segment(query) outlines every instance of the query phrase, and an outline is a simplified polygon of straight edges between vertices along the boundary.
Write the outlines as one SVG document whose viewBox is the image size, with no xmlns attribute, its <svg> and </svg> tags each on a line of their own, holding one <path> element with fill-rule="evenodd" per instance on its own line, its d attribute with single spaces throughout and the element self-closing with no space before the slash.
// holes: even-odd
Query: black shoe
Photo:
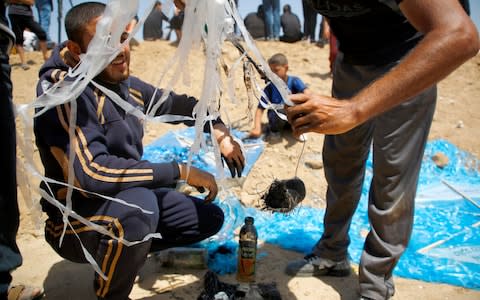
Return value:
<svg viewBox="0 0 480 300">
<path fill-rule="evenodd" d="M 337 262 L 329 259 L 319 257 L 314 254 L 309 254 L 303 259 L 294 261 L 288 264 L 286 268 L 286 273 L 291 276 L 305 277 L 314 276 L 331 276 L 342 277 L 349 276 L 351 272 L 351 268 L 349 260 L 345 259 Z"/>
</svg>

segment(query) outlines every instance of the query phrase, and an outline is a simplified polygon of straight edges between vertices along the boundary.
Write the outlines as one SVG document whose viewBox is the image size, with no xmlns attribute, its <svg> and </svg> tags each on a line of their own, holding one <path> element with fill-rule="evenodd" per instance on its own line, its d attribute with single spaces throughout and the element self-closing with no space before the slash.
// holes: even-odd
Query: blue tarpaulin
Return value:
<svg viewBox="0 0 480 300">
<path fill-rule="evenodd" d="M 413 233 L 409 246 L 396 267 L 394 274 L 398 276 L 433 282 L 447 283 L 474 289 L 480 289 L 480 167 L 477 159 L 444 140 L 428 142 L 422 165 L 417 194 Z M 322 234 L 324 210 L 305 206 L 297 208 L 290 214 L 264 212 L 253 208 L 244 207 L 235 196 L 230 195 L 221 201 L 216 200 L 225 212 L 225 223 L 219 234 L 196 246 L 209 248 L 209 268 L 220 274 L 235 272 L 237 244 L 233 231 L 243 223 L 244 217 L 248 215 L 254 217 L 260 239 L 283 248 L 305 253 L 309 253 Z M 182 142 L 193 138 L 193 128 L 167 134 L 145 149 L 145 158 L 155 161 L 168 161 L 174 159 L 186 161 L 188 154 L 188 143 Z M 369 228 L 367 214 L 368 191 L 372 174 L 372 157 L 367 162 L 367 174 L 359 206 L 355 214 L 350 231 L 351 243 L 349 249 L 350 259 L 358 264 L 363 246 L 364 234 Z M 246 147 L 247 164 L 245 174 L 247 174 L 263 150 L 263 145 L 257 142 L 253 147 Z M 215 174 L 215 165 L 203 155 L 199 155 L 194 164 Z M 432 160 L 432 156 L 440 152 L 450 160 L 444 168 L 439 168 Z M 258 260 L 265 254 L 259 249 Z"/>
</svg>

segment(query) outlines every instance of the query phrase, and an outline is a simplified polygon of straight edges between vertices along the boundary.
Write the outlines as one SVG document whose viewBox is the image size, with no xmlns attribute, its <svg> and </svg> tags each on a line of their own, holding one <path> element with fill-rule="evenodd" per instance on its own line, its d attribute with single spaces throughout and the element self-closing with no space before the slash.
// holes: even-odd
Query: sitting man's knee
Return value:
<svg viewBox="0 0 480 300">
<path fill-rule="evenodd" d="M 118 208 L 121 212 L 118 216 L 119 225 L 125 233 L 125 238 L 138 240 L 144 238 L 147 234 L 155 232 L 157 228 L 159 217 L 159 210 L 156 196 L 151 190 L 144 188 L 133 188 L 122 192 L 117 195 L 117 198 L 122 200 L 130 204 L 134 204 L 136 207 L 129 206 L 124 204 L 119 204 Z"/>
</svg>

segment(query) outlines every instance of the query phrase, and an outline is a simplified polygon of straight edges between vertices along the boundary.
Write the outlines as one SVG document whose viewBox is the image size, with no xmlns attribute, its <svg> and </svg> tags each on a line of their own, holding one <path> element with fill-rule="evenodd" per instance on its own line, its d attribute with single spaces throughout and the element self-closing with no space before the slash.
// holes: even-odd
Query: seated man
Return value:
<svg viewBox="0 0 480 300">
<path fill-rule="evenodd" d="M 249 32 L 253 39 L 264 39 L 266 36 L 266 30 L 264 18 L 264 14 L 263 5 L 259 5 L 257 11 L 258 12 L 254 12 L 250 13 L 245 17 L 244 22 L 246 28 L 248 32 Z"/>
<path fill-rule="evenodd" d="M 147 241 L 128 247 L 119 241 L 71 219 L 72 228 L 67 229 L 61 247 L 59 242 L 64 225 L 61 212 L 45 199 L 41 200 L 42 207 L 48 216 L 45 228 L 45 238 L 57 253 L 68 260 L 83 263 L 87 262 L 81 248 L 79 239 L 106 276 L 106 280 L 95 273 L 94 287 L 98 299 L 127 300 L 138 271 L 145 261 L 149 252 L 198 242 L 217 233 L 223 224 L 223 212 L 219 207 L 211 203 L 218 191 L 214 176 L 192 166 L 188 172 L 186 165 L 174 161 L 166 163 L 155 163 L 141 159 L 143 150 L 142 140 L 143 130 L 141 120 L 119 108 L 111 99 L 90 84 L 77 99 L 77 118 L 74 141 L 69 140 L 70 103 L 60 105 L 35 118 L 34 127 L 37 145 L 45 171 L 45 176 L 61 182 L 67 182 L 70 149 L 74 146 L 75 158 L 73 163 L 74 181 L 75 186 L 91 192 L 117 198 L 138 206 L 154 214 L 143 214 L 140 210 L 79 191 L 74 191 L 72 197 L 73 210 L 83 217 L 105 228 L 117 237 L 130 241 L 142 240 L 149 233 L 160 233 L 162 238 Z M 80 55 L 85 52 L 96 31 L 96 25 L 105 10 L 103 3 L 85 2 L 74 7 L 66 14 L 65 23 L 68 40 L 56 47 L 52 56 L 41 68 L 37 89 L 38 95 L 64 76 L 66 71 L 78 63 Z M 113 91 L 131 105 L 144 110 L 148 107 L 154 93 L 154 87 L 129 74 L 130 53 L 128 45 L 124 45 L 118 56 L 93 80 Z M 220 150 L 233 175 L 241 176 L 244 160 L 239 144 L 235 142 L 221 120 L 213 121 L 214 134 L 220 146 Z M 192 109 L 197 102 L 195 98 L 172 93 L 160 107 L 157 114 L 192 115 Z M 209 190 L 205 200 L 183 194 L 173 188 L 182 179 L 195 188 Z M 60 201 L 66 201 L 66 187 L 59 185 L 51 185 L 52 191 L 43 186 L 44 190 Z M 194 125 L 191 120 L 187 125 Z"/>
<path fill-rule="evenodd" d="M 287 3 L 283 8 L 283 13 L 281 16 L 281 25 L 284 35 L 280 37 L 280 41 L 289 43 L 293 43 L 302 40 L 303 34 L 301 31 L 301 25 L 298 16 L 291 11 L 291 6 Z"/>
</svg>

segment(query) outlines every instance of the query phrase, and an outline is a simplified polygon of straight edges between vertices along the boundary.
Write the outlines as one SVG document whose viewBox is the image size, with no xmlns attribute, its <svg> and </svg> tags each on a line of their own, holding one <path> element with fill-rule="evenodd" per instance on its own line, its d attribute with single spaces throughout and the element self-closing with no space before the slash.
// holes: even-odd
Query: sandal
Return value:
<svg viewBox="0 0 480 300">
<path fill-rule="evenodd" d="M 9 288 L 8 293 L 8 300 L 35 300 L 40 299 L 44 296 L 44 292 L 42 288 L 24 285 L 17 285 Z"/>
<path fill-rule="evenodd" d="M 26 64 L 21 64 L 21 68 L 24 70 L 28 70 L 31 68 Z"/>
</svg>

